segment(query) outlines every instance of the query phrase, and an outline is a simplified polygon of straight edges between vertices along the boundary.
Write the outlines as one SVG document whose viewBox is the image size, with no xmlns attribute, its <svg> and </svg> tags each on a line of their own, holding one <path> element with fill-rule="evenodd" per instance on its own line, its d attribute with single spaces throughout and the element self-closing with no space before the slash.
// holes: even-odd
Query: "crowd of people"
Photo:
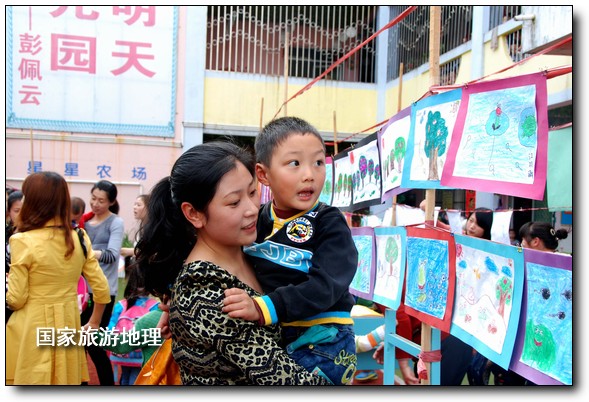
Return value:
<svg viewBox="0 0 589 402">
<path fill-rule="evenodd" d="M 105 179 L 95 183 L 89 193 L 89 213 L 83 198 L 70 195 L 66 180 L 56 172 L 30 173 L 19 191 L 6 192 L 6 343 L 6 384 L 83 385 L 89 382 L 87 355 L 93 362 L 101 385 L 134 385 L 145 367 L 151 365 L 145 377 L 154 372 L 155 358 L 174 363 L 174 371 L 167 384 L 246 385 L 343 385 L 352 383 L 357 367 L 356 353 L 374 349 L 374 359 L 383 364 L 383 326 L 362 338 L 354 334 L 351 312 L 355 300 L 348 290 L 357 268 L 358 256 L 348 224 L 339 209 L 318 201 L 325 181 L 325 144 L 319 132 L 309 123 L 293 116 L 271 120 L 256 138 L 255 154 L 229 141 L 210 142 L 194 146 L 179 157 L 168 176 L 160 180 L 149 193 L 137 196 L 132 210 L 140 226 L 133 247 L 122 247 L 125 226 L 119 214 L 117 185 Z M 509 371 L 499 370 L 460 339 L 446 333 L 442 334 L 441 385 L 460 385 L 466 377 L 471 385 L 487 384 L 489 370 L 495 374 L 495 383 L 518 384 L 526 380 Z M 567 237 L 567 231 L 543 222 L 528 222 L 519 231 L 521 246 L 555 253 L 559 240 Z M 493 210 L 478 208 L 467 217 L 463 235 L 490 240 Z M 419 344 L 421 322 L 406 313 L 402 303 L 397 312 L 397 333 Z M 71 345 L 39 344 L 38 328 L 77 329 Z M 420 384 L 415 358 L 398 349 L 395 354 L 405 384 Z M 141 334 L 132 339 L 116 330 L 119 319 L 137 307 L 145 309 L 131 326 Z M 120 378 L 115 378 L 110 356 L 120 356 L 133 352 L 140 353 L 140 365 L 123 367 Z M 118 301 L 119 257 L 129 258 L 129 270 L 122 299 Z M 83 312 L 79 310 L 77 285 L 81 275 L 88 282 L 89 303 Z M 271 188 L 272 200 L 260 206 L 259 183 Z M 116 342 L 83 342 L 85 336 L 100 339 L 114 335 Z M 163 337 L 154 341 L 152 334 L 159 329 Z"/>
</svg>

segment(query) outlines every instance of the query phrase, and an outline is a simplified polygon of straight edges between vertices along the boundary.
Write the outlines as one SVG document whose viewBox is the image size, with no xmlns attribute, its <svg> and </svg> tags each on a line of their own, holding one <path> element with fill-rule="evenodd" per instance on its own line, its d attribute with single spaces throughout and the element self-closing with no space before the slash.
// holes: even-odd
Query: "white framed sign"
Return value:
<svg viewBox="0 0 589 402">
<path fill-rule="evenodd" d="M 174 137 L 174 120 L 176 112 L 176 80 L 178 17 L 178 6 L 7 6 L 6 23 L 6 126 L 25 129 L 170 137 Z"/>
</svg>

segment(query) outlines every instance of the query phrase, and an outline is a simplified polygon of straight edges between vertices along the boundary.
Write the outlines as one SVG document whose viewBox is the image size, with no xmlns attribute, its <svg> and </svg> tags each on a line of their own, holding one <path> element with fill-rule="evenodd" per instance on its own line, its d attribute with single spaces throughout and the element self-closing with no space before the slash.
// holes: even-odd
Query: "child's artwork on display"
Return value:
<svg viewBox="0 0 589 402">
<path fill-rule="evenodd" d="M 453 235 L 442 230 L 407 227 L 407 258 L 405 296 L 404 304 L 407 313 L 436 328 L 446 332 L 450 331 L 455 288 L 455 248 Z"/>
<path fill-rule="evenodd" d="M 349 151 L 349 157 L 352 168 L 352 195 L 353 209 L 355 210 L 372 205 L 380 204 L 381 194 L 381 173 L 377 134 L 375 133 L 359 141 L 355 148 Z"/>
<path fill-rule="evenodd" d="M 462 217 L 460 211 L 454 210 L 448 210 L 447 213 L 448 220 L 451 228 L 451 232 L 453 233 L 462 234 L 463 225 L 465 221 Z"/>
<path fill-rule="evenodd" d="M 395 219 L 394 226 L 405 226 L 416 225 L 425 223 L 425 212 L 419 208 L 410 206 L 403 204 L 394 204 L 391 208 L 387 209 L 383 217 L 382 224 L 384 226 L 390 226 L 393 222 L 393 207 L 395 214 Z"/>
<path fill-rule="evenodd" d="M 381 164 L 382 192 L 381 201 L 383 202 L 390 198 L 408 190 L 400 188 L 408 139 L 411 126 L 411 107 L 407 107 L 391 118 L 383 128 L 379 131 L 378 136 Z"/>
<path fill-rule="evenodd" d="M 546 182 L 548 125 L 547 111 L 546 77 L 542 72 L 510 78 L 472 84 L 463 89 L 459 114 L 449 151 L 448 161 L 442 173 L 441 183 L 446 186 L 496 193 L 539 200 L 543 199 Z"/>
<path fill-rule="evenodd" d="M 511 241 L 509 235 L 509 228 L 511 223 L 513 211 L 511 210 L 506 210 L 504 211 L 495 211 L 493 214 L 493 221 L 491 229 L 491 240 L 495 242 L 511 245 Z"/>
<path fill-rule="evenodd" d="M 538 385 L 572 385 L 572 363 L 573 359 L 572 340 L 572 257 L 568 255 L 524 249 L 526 279 L 523 291 L 524 295 L 517 339 L 510 368 L 514 371 Z"/>
<path fill-rule="evenodd" d="M 483 239 L 455 234 L 456 248 L 456 288 L 451 333 L 470 345 L 483 355 L 505 369 L 509 366 L 517 331 L 521 305 L 524 274 L 524 258 L 520 248 L 488 241 Z"/>
<path fill-rule="evenodd" d="M 375 257 L 374 234 L 374 229 L 369 227 L 351 227 L 352 236 L 358 252 L 358 265 L 356 273 L 352 280 L 349 289 L 350 293 L 354 295 L 368 300 L 372 300 L 374 287 L 375 271 Z"/>
<path fill-rule="evenodd" d="M 331 205 L 332 198 L 333 194 L 333 161 L 331 157 L 326 157 L 325 165 L 326 171 L 326 175 L 324 185 L 321 193 L 318 201 Z"/>
<path fill-rule="evenodd" d="M 339 153 L 333 157 L 333 196 L 331 205 L 339 208 L 343 210 L 349 210 L 352 204 L 352 168 L 348 154 L 349 150 L 346 150 Z"/>
<path fill-rule="evenodd" d="M 444 166 L 448 157 L 448 150 L 451 144 L 452 137 L 461 101 L 462 89 L 457 89 L 440 94 L 431 96 L 419 101 L 412 106 L 411 117 L 411 125 L 402 177 L 401 187 L 411 189 L 417 188 L 424 189 L 450 189 L 451 187 L 442 186 L 440 180 Z"/>
<path fill-rule="evenodd" d="M 402 292 L 403 283 L 405 276 L 406 254 L 406 230 L 402 227 L 376 227 L 374 230 L 376 250 L 376 275 L 374 287 L 373 301 L 392 309 L 397 310 L 400 304 Z"/>
</svg>

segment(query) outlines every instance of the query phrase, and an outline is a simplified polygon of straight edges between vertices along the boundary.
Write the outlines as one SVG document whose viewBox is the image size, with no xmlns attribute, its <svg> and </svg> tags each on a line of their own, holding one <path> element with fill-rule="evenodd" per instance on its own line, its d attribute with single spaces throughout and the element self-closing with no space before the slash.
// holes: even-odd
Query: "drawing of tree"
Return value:
<svg viewBox="0 0 589 402">
<path fill-rule="evenodd" d="M 395 167 L 394 164 L 394 158 L 395 160 L 394 152 L 395 152 L 394 148 L 390 150 L 389 156 L 387 160 L 391 161 L 390 162 L 388 171 L 391 172 L 392 172 Z"/>
<path fill-rule="evenodd" d="M 406 143 L 404 137 L 400 137 L 396 139 L 395 144 L 394 151 L 394 155 L 397 161 L 399 174 L 402 170 L 402 162 L 406 152 Z"/>
<path fill-rule="evenodd" d="M 360 174 L 362 181 L 362 189 L 364 186 L 364 178 L 366 177 L 367 173 L 367 160 L 365 156 L 363 155 L 362 155 L 359 160 L 359 166 Z"/>
<path fill-rule="evenodd" d="M 527 147 L 531 147 L 535 146 L 537 135 L 537 122 L 534 108 L 527 108 L 522 111 L 520 117 L 520 124 L 518 132 L 518 137 L 520 144 Z"/>
<path fill-rule="evenodd" d="M 351 175 L 347 177 L 346 184 L 348 190 L 351 197 L 353 186 L 353 179 L 352 175 Z"/>
<path fill-rule="evenodd" d="M 448 129 L 439 111 L 433 113 L 429 110 L 426 125 L 426 134 L 424 150 L 429 160 L 429 171 L 428 180 L 439 180 L 438 168 L 437 161 L 438 157 L 444 155 L 446 148 L 446 141 L 448 134 Z"/>
<path fill-rule="evenodd" d="M 513 288 L 513 284 L 511 279 L 506 276 L 500 278 L 496 284 L 496 296 L 499 301 L 499 305 L 498 312 L 503 318 L 504 312 L 505 305 L 511 303 Z"/>
<path fill-rule="evenodd" d="M 394 239 L 393 237 L 388 237 L 386 241 L 385 250 L 385 259 L 390 265 L 389 275 L 393 275 L 393 263 L 397 260 L 398 256 L 398 247 L 397 243 Z"/>
<path fill-rule="evenodd" d="M 374 172 L 376 183 L 378 183 L 380 179 L 381 173 L 380 168 L 381 167 L 377 164 L 374 169 Z"/>
<path fill-rule="evenodd" d="M 368 175 L 369 183 L 371 182 L 372 176 L 374 172 L 374 162 L 371 158 L 368 162 Z"/>
<path fill-rule="evenodd" d="M 339 196 L 341 192 L 342 188 L 342 182 L 343 178 L 341 173 L 339 173 L 338 176 L 338 178 L 336 186 L 336 192 L 338 195 Z"/>
<path fill-rule="evenodd" d="M 331 184 L 331 179 L 326 179 L 324 183 L 323 190 L 322 192 L 328 195 L 331 190 L 332 182 Z"/>
</svg>

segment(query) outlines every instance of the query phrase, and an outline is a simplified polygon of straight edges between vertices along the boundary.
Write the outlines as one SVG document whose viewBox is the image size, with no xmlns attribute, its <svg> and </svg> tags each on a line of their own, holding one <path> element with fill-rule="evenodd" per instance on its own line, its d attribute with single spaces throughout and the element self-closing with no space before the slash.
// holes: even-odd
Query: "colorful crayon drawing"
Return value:
<svg viewBox="0 0 589 402">
<path fill-rule="evenodd" d="M 381 176 L 380 161 L 377 143 L 376 135 L 373 135 L 374 139 L 364 144 L 360 144 L 348 153 L 351 165 L 352 179 L 352 201 L 355 206 L 363 202 L 374 200 L 380 202 L 381 194 Z"/>
<path fill-rule="evenodd" d="M 405 166 L 402 175 L 402 188 L 445 188 L 439 183 L 447 157 L 460 105 L 462 90 L 456 89 L 445 93 L 425 98 L 412 106 L 411 128 L 408 141 Z"/>
<path fill-rule="evenodd" d="M 445 313 L 446 299 L 448 288 L 448 247 L 447 242 L 433 239 L 407 237 L 407 279 L 405 305 L 441 319 Z"/>
<path fill-rule="evenodd" d="M 407 146 L 411 125 L 411 108 L 408 107 L 392 117 L 386 125 L 382 128 L 378 134 L 381 164 L 382 190 L 382 202 L 394 195 L 404 191 L 400 188 Z"/>
<path fill-rule="evenodd" d="M 358 252 L 358 265 L 356 273 L 349 287 L 350 293 L 368 300 L 372 300 L 374 288 L 375 268 L 374 270 L 375 260 L 374 233 L 374 229 L 369 227 L 351 227 L 352 236 Z"/>
<path fill-rule="evenodd" d="M 323 188 L 318 201 L 331 205 L 332 198 L 333 194 L 333 161 L 331 157 L 326 157 L 325 167 L 326 169 L 326 176 Z"/>
<path fill-rule="evenodd" d="M 336 207 L 345 208 L 350 207 L 352 203 L 352 168 L 348 153 L 346 152 L 340 156 L 338 153 L 334 159 L 334 181 L 333 185 L 334 187 L 332 205 Z"/>
<path fill-rule="evenodd" d="M 429 228 L 407 227 L 407 247 L 406 251 L 407 257 L 405 281 L 405 296 L 404 303 L 407 314 L 415 317 L 427 324 L 446 332 L 450 331 L 452 312 L 454 301 L 455 275 L 454 270 L 449 268 L 454 267 L 455 257 L 454 238 L 450 233 Z"/>
<path fill-rule="evenodd" d="M 395 310 L 400 306 L 403 282 L 405 275 L 405 255 L 406 237 L 405 228 L 401 227 L 376 227 L 374 230 L 375 235 L 376 255 L 376 276 L 375 280 L 373 301 Z"/>
<path fill-rule="evenodd" d="M 452 319 L 452 334 L 456 335 L 494 362 L 505 368 L 508 368 L 516 334 L 522 295 L 523 281 L 523 255 L 514 247 L 484 240 L 455 234 L 456 242 L 456 285 L 454 311 Z"/>
<path fill-rule="evenodd" d="M 526 266 L 527 284 L 527 313 L 525 329 L 525 339 L 520 361 L 525 364 L 558 380 L 565 384 L 572 384 L 572 272 L 565 270 L 528 262 Z"/>
<path fill-rule="evenodd" d="M 543 199 L 546 181 L 548 129 L 546 91 L 546 77 L 542 74 L 537 73 L 528 75 L 472 84 L 463 89 L 463 96 L 447 158 L 448 162 L 444 167 L 441 178 L 442 185 L 474 190 L 485 191 L 535 199 Z"/>
<path fill-rule="evenodd" d="M 537 122 L 535 106 L 536 92 L 534 84 L 521 87 L 478 93 L 470 96 L 464 129 L 458 149 L 454 171 L 457 176 L 491 180 L 499 180 L 520 183 L 530 184 L 534 182 L 534 170 L 537 148 Z"/>
</svg>

